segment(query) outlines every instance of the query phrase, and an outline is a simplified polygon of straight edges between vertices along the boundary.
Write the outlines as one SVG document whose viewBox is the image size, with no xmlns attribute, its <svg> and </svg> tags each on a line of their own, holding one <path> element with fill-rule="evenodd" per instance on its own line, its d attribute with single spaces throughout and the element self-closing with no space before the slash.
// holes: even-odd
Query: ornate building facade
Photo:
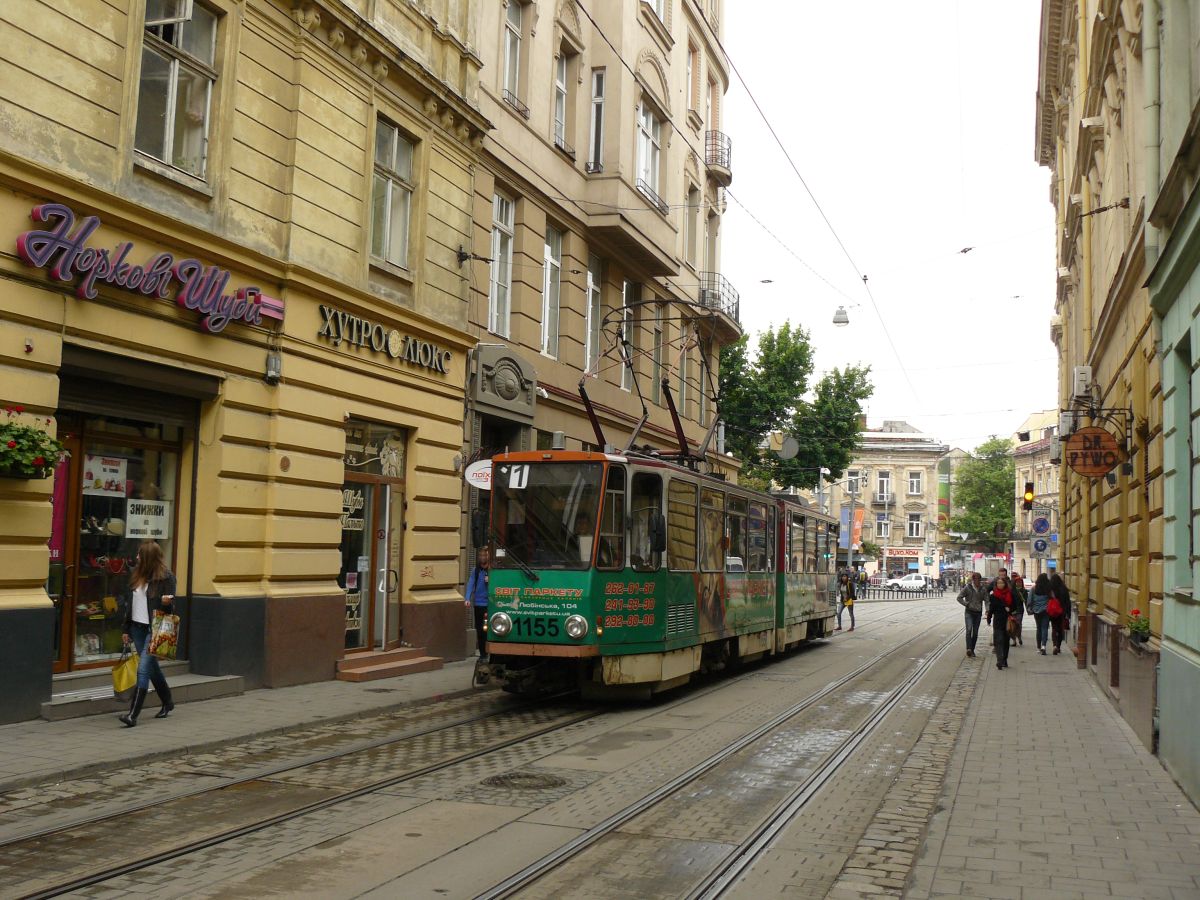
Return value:
<svg viewBox="0 0 1200 900">
<path fill-rule="evenodd" d="M 0 371 L 0 400 L 26 423 L 57 435 L 71 454 L 43 478 L 7 478 L 0 500 L 0 722 L 36 716 L 61 679 L 103 669 L 120 653 L 122 603 L 140 539 L 157 538 L 179 580 L 182 653 L 194 672 L 271 686 L 326 679 L 355 659 L 418 644 L 436 654 L 462 654 L 456 456 L 461 449 L 471 292 L 456 251 L 472 241 L 475 153 L 490 125 L 479 109 L 475 3 L 452 0 L 400 4 L 329 0 L 203 0 L 157 4 L 123 0 L 80 6 L 33 1 L 0 5 L 8 67 L 0 85 Z"/>
<path fill-rule="evenodd" d="M 1058 571 L 1058 509 L 1060 466 L 1057 440 L 1058 410 L 1046 410 L 1030 415 L 1013 436 L 1015 517 L 1012 547 L 1012 572 L 1021 574 L 1027 586 L 1032 585 L 1038 574 Z M 1027 511 L 1022 507 L 1026 484 L 1032 484 L 1034 493 L 1033 509 Z M 1043 548 L 1039 553 L 1036 541 L 1044 541 Z"/>
<path fill-rule="evenodd" d="M 1163 609 L 1163 484 L 1162 395 L 1154 322 L 1147 288 L 1144 87 L 1144 33 L 1155 28 L 1140 0 L 1043 0 L 1036 127 L 1036 159 L 1052 173 L 1050 197 L 1056 209 L 1057 299 L 1050 332 L 1059 354 L 1059 398 L 1065 421 L 1059 433 L 1065 449 L 1072 433 L 1092 425 L 1113 434 L 1126 460 L 1106 475 L 1083 476 L 1064 466 L 1059 490 L 1061 570 L 1078 608 L 1076 653 L 1079 665 L 1089 667 L 1147 746 L 1154 746 L 1155 670 Z M 1133 609 L 1148 613 L 1155 638 L 1148 651 L 1130 646 L 1124 625 Z"/>
</svg>

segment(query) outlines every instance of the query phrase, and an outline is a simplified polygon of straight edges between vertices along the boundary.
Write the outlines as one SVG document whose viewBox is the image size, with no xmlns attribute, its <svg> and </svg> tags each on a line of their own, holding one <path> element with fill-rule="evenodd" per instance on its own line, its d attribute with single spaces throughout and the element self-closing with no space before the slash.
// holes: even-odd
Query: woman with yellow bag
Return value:
<svg viewBox="0 0 1200 900">
<path fill-rule="evenodd" d="M 123 627 L 123 640 L 125 645 L 133 644 L 138 654 L 137 682 L 129 711 L 118 719 L 127 727 L 135 727 L 152 681 L 161 703 L 161 708 L 155 717 L 165 719 L 174 708 L 169 687 L 156 657 L 151 648 L 151 624 L 159 612 L 163 618 L 177 619 L 170 615 L 176 588 L 176 578 L 166 566 L 161 548 L 154 540 L 143 540 L 140 545 L 136 563 L 124 596 L 125 616 Z"/>
</svg>

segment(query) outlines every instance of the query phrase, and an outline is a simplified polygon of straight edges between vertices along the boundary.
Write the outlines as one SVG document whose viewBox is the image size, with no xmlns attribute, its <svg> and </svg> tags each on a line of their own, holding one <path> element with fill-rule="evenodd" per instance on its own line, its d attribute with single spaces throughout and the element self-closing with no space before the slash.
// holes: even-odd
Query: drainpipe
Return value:
<svg viewBox="0 0 1200 900">
<path fill-rule="evenodd" d="M 1082 576 L 1082 584 L 1076 588 L 1077 601 L 1076 605 L 1077 625 L 1076 663 L 1078 668 L 1086 668 L 1092 602 L 1089 591 L 1091 570 L 1090 535 L 1094 514 L 1091 487 L 1085 483 L 1080 511 L 1080 536 L 1077 542 L 1082 564 L 1077 574 Z M 1091 198 L 1086 171 L 1079 173 L 1082 226 L 1081 231 L 1081 270 L 1082 329 L 1077 362 L 1091 362 L 1093 325 L 1092 314 L 1092 278 L 1091 227 Z M 1085 113 L 1089 86 L 1088 38 L 1087 29 L 1087 0 L 1079 0 L 1077 5 L 1078 27 L 1078 45 L 1077 64 Z"/>
<path fill-rule="evenodd" d="M 1161 164 L 1161 64 L 1160 21 L 1161 13 L 1159 0 L 1145 0 L 1143 14 L 1143 68 L 1145 83 L 1145 129 L 1146 133 L 1145 154 L 1146 161 L 1145 206 L 1145 238 L 1146 272 L 1151 271 L 1157 263 L 1160 250 L 1160 230 L 1150 222 L 1150 214 L 1157 200 L 1160 186 Z"/>
</svg>

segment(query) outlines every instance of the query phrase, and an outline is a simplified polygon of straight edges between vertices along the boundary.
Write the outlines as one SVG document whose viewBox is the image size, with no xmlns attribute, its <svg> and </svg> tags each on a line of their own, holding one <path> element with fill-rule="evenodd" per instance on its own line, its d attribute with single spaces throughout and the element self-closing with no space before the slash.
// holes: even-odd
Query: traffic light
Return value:
<svg viewBox="0 0 1200 900">
<path fill-rule="evenodd" d="M 1023 510 L 1032 510 L 1035 497 L 1034 486 L 1034 482 L 1026 482 L 1023 497 Z"/>
</svg>

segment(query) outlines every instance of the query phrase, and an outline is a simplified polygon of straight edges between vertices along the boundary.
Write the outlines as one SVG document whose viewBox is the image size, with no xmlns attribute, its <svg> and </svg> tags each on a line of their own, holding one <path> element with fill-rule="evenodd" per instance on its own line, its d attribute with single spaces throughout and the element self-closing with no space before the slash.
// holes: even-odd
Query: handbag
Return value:
<svg viewBox="0 0 1200 900">
<path fill-rule="evenodd" d="M 160 659 L 175 660 L 177 651 L 179 616 L 164 613 L 160 610 L 155 612 L 147 652 Z"/>
<path fill-rule="evenodd" d="M 125 651 L 118 662 L 111 668 L 114 693 L 119 695 L 133 688 L 136 684 L 139 658 L 137 654 Z"/>
<path fill-rule="evenodd" d="M 1019 630 L 1018 620 L 1014 616 L 1010 615 L 1007 621 L 1007 633 L 1009 637 L 1017 637 Z"/>
</svg>

